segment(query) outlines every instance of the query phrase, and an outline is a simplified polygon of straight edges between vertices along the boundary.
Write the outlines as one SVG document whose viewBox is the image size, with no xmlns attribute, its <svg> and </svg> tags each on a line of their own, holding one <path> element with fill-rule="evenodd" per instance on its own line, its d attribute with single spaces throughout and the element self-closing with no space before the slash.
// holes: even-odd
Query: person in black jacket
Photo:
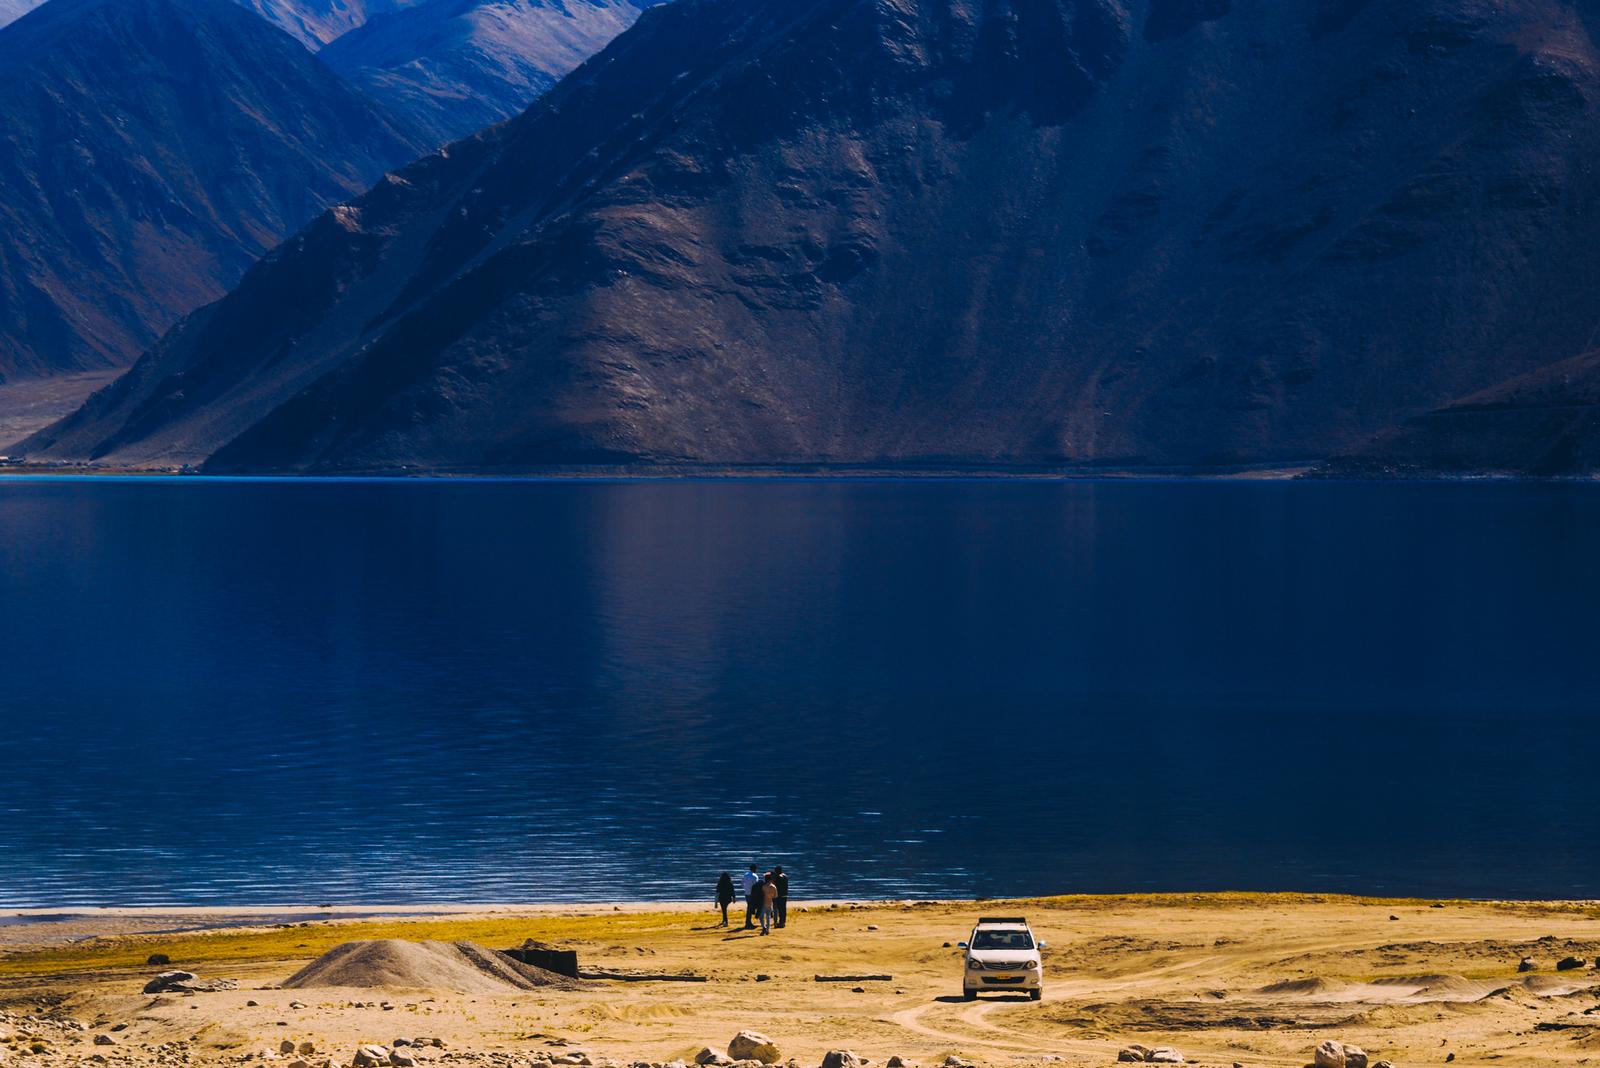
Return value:
<svg viewBox="0 0 1600 1068">
<path fill-rule="evenodd" d="M 776 886 L 777 892 L 775 901 L 776 927 L 781 928 L 786 927 L 786 916 L 789 880 L 783 869 L 782 865 L 776 865 L 771 876 Z"/>
<path fill-rule="evenodd" d="M 731 873 L 723 872 L 718 880 L 715 893 L 715 904 L 721 909 L 721 921 L 719 926 L 724 927 L 729 926 L 728 908 L 735 899 L 735 889 Z"/>
</svg>

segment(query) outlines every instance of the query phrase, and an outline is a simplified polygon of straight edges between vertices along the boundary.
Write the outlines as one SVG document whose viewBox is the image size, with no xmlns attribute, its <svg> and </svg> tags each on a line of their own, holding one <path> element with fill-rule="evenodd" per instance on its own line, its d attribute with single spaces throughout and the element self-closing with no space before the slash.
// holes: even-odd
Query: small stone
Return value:
<svg viewBox="0 0 1600 1068">
<path fill-rule="evenodd" d="M 1145 1059 L 1146 1050 L 1133 1047 L 1127 1047 L 1119 1050 L 1117 1056 L 1117 1061 L 1123 1063 L 1143 1063 Z"/>
<path fill-rule="evenodd" d="M 171 963 L 170 956 L 160 953 L 155 953 L 148 956 L 146 963 L 151 966 L 165 966 Z"/>
<path fill-rule="evenodd" d="M 389 1061 L 391 1065 L 398 1066 L 398 1068 L 412 1068 L 416 1063 L 414 1055 L 408 1051 L 400 1050 L 396 1050 L 390 1053 Z"/>
<path fill-rule="evenodd" d="M 1325 1040 L 1316 1047 L 1313 1057 L 1315 1068 L 1346 1068 L 1346 1048 L 1343 1043 L 1333 1040 Z"/>
<path fill-rule="evenodd" d="M 411 1046 L 412 1044 L 411 1040 L 407 1038 L 401 1037 L 393 1040 L 392 1046 L 396 1048 Z"/>
<path fill-rule="evenodd" d="M 296 1052 L 303 1056 L 308 1056 L 312 1055 L 316 1052 L 314 1043 L 308 1040 L 299 1043 Z"/>
<path fill-rule="evenodd" d="M 870 924 L 866 926 L 866 931 L 877 931 L 880 929 L 878 925 Z"/>
<path fill-rule="evenodd" d="M 852 1051 L 844 1050 L 833 1050 L 826 1053 L 823 1058 L 821 1068 L 861 1068 L 862 1061 Z"/>
<path fill-rule="evenodd" d="M 865 993 L 866 991 L 864 987 L 860 986 L 856 986 L 852 988 L 852 993 Z"/>
<path fill-rule="evenodd" d="M 899 1055 L 892 1055 L 886 1062 L 886 1068 L 907 1068 L 906 1063 Z"/>
<path fill-rule="evenodd" d="M 246 1005 L 248 1007 L 258 1007 L 259 1003 L 254 1000 L 247 1000 Z"/>
<path fill-rule="evenodd" d="M 1146 1062 L 1151 1063 L 1178 1064 L 1184 1063 L 1184 1058 L 1175 1048 L 1167 1046 L 1160 1046 L 1150 1050 L 1146 1056 Z"/>
<path fill-rule="evenodd" d="M 279 1045 L 279 1053 L 286 1055 L 293 1054 L 297 1051 L 297 1046 L 294 1040 L 288 1039 L 283 1039 Z"/>
<path fill-rule="evenodd" d="M 352 1063 L 357 1068 L 376 1068 L 389 1062 L 390 1050 L 380 1045 L 363 1045 L 356 1050 Z"/>
<path fill-rule="evenodd" d="M 1534 958 L 1525 956 L 1520 959 L 1517 970 L 1520 974 L 1537 970 L 1538 965 Z"/>
<path fill-rule="evenodd" d="M 96 1046 L 109 1046 L 115 1044 L 115 1040 L 108 1034 L 96 1034 L 93 1041 Z"/>
<path fill-rule="evenodd" d="M 765 982 L 770 981 L 771 977 L 769 974 L 759 973 L 755 976 L 755 982 Z"/>
</svg>

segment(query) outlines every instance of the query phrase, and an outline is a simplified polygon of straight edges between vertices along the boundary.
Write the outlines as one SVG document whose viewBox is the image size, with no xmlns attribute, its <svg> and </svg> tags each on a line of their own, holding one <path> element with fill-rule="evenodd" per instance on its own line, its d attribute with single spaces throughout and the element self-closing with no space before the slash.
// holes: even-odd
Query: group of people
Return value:
<svg viewBox="0 0 1600 1068">
<path fill-rule="evenodd" d="M 786 926 L 788 890 L 788 878 L 780 864 L 765 874 L 758 874 L 756 866 L 753 862 L 742 878 L 746 909 L 744 929 L 753 929 L 759 919 L 760 933 L 766 936 L 773 927 L 782 928 Z M 715 902 L 721 911 L 722 918 L 719 926 L 729 926 L 728 909 L 736 899 L 735 883 L 731 873 L 725 872 L 719 878 L 716 890 Z"/>
</svg>

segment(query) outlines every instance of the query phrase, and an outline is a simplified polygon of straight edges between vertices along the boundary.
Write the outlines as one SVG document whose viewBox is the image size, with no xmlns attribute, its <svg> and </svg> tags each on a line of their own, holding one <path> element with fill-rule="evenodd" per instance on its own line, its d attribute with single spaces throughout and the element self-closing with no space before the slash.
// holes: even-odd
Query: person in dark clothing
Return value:
<svg viewBox="0 0 1600 1068">
<path fill-rule="evenodd" d="M 746 906 L 745 929 L 752 929 L 762 906 L 761 889 L 761 876 L 757 874 L 755 864 L 751 863 L 743 878 L 743 886 Z"/>
<path fill-rule="evenodd" d="M 788 892 L 788 878 L 784 871 L 782 865 L 776 865 L 773 871 L 772 878 L 776 888 L 775 907 L 775 927 L 782 928 L 786 927 L 786 915 Z"/>
<path fill-rule="evenodd" d="M 724 872 L 720 877 L 717 884 L 715 894 L 715 904 L 721 909 L 721 921 L 719 926 L 725 927 L 729 926 L 728 910 L 735 897 L 734 883 L 730 873 Z"/>
</svg>

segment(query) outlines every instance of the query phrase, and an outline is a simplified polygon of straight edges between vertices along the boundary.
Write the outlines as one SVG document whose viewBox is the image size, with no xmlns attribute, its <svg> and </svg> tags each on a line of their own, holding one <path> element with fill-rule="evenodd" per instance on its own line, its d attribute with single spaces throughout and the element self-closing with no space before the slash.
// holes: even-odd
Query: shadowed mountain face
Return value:
<svg viewBox="0 0 1600 1068">
<path fill-rule="evenodd" d="M 1589 8 L 1559 0 L 685 0 L 656 10 L 517 119 L 412 166 L 353 205 L 327 214 L 268 258 L 224 301 L 192 317 L 82 411 L 26 444 L 32 456 L 162 464 L 208 461 L 213 470 L 513 469 L 576 463 L 1054 464 L 1176 467 L 1301 461 L 1350 447 L 1380 429 L 1580 349 L 1594 328 L 1600 220 L 1594 213 L 1600 84 Z"/>
<path fill-rule="evenodd" d="M 1489 473 L 1524 477 L 1585 476 L 1600 472 L 1600 350 L 1535 370 L 1408 421 L 1321 465 L 1313 474 L 1322 477 L 1372 478 L 1452 476 Z"/>
<path fill-rule="evenodd" d="M 223 294 L 255 259 L 335 199 L 346 198 L 415 153 L 415 142 L 289 37 L 225 0 L 56 0 L 0 31 L 0 288 L 0 378 L 24 377 L 129 363 L 184 313 Z"/>
<path fill-rule="evenodd" d="M 405 11 L 376 18 L 334 42 L 319 57 L 440 144 L 516 115 L 560 78 L 596 52 L 634 21 L 642 5 L 630 0 L 433 0 Z"/>
</svg>

